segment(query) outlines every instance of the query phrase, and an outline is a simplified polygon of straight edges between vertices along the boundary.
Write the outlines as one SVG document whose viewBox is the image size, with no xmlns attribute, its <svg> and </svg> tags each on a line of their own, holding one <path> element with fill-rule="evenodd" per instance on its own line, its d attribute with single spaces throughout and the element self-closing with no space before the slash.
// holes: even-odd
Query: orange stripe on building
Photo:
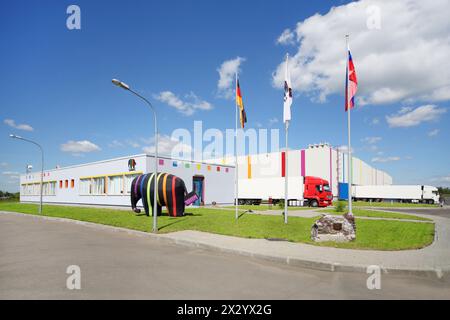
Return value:
<svg viewBox="0 0 450 320">
<path fill-rule="evenodd" d="M 252 177 L 252 170 L 251 161 L 251 157 L 249 156 L 247 157 L 248 167 L 248 179 L 251 179 Z"/>
</svg>

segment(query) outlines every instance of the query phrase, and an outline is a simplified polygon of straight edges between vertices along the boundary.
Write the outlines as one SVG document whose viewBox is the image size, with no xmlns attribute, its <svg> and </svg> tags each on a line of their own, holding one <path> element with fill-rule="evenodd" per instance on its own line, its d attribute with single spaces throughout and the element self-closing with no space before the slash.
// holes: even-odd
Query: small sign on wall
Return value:
<svg viewBox="0 0 450 320">
<path fill-rule="evenodd" d="M 129 159 L 128 162 L 128 167 L 129 171 L 134 171 L 136 170 L 135 166 L 136 168 L 136 163 L 135 159 Z"/>
</svg>

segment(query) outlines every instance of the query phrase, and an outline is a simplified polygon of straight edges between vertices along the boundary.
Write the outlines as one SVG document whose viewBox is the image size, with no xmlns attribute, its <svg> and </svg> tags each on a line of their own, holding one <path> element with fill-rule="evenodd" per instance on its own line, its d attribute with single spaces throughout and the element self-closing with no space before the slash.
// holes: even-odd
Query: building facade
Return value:
<svg viewBox="0 0 450 320">
<path fill-rule="evenodd" d="M 298 177 L 313 176 L 327 180 L 334 197 L 339 197 L 342 190 L 348 183 L 348 154 L 327 144 L 310 145 L 307 149 L 293 150 L 289 150 L 286 158 L 286 151 L 266 153 L 254 155 L 239 156 L 237 165 L 239 181 L 250 179 L 284 177 L 287 173 L 290 178 Z M 352 157 L 352 185 L 391 185 L 393 182 L 392 177 L 385 172 L 369 165 L 357 157 Z M 235 163 L 235 157 L 227 157 L 220 160 L 213 160 L 213 161 L 231 165 Z"/>
<path fill-rule="evenodd" d="M 133 156 L 101 161 L 44 171 L 43 180 L 43 199 L 44 203 L 91 205 L 122 206 L 129 206 L 131 182 L 137 175 L 154 172 L 154 156 L 142 154 Z M 163 172 L 175 175 L 184 180 L 188 193 L 195 188 L 200 197 L 195 205 L 230 204 L 234 202 L 234 166 L 205 163 L 172 159 L 167 157 L 158 157 L 158 172 Z M 38 202 L 40 193 L 40 172 L 28 173 L 20 176 L 20 202 Z"/>
</svg>

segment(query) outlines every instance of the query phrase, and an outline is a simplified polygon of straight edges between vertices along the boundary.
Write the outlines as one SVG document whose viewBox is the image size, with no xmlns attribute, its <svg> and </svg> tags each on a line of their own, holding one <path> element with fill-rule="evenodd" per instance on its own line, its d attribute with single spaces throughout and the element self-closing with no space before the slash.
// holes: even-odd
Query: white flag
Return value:
<svg viewBox="0 0 450 320">
<path fill-rule="evenodd" d="M 288 65 L 288 55 L 286 58 L 286 70 L 285 74 L 284 93 L 284 108 L 283 119 L 284 123 L 291 120 L 291 108 L 293 97 L 292 92 L 292 88 L 289 70 Z"/>
</svg>

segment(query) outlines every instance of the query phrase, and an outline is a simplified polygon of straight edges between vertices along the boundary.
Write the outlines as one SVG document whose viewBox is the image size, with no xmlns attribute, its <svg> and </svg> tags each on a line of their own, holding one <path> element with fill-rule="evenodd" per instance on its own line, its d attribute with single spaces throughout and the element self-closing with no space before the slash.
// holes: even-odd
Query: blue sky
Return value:
<svg viewBox="0 0 450 320">
<path fill-rule="evenodd" d="M 449 115 L 450 66 L 439 64 L 450 47 L 448 40 L 449 22 L 439 25 L 441 8 L 418 8 L 437 15 L 432 25 L 424 27 L 427 39 L 445 39 L 421 67 L 417 70 L 427 49 L 407 51 L 416 36 L 418 43 L 424 43 L 414 30 L 402 29 L 402 24 L 409 26 L 414 13 L 397 6 L 368 1 L 348 5 L 340 1 L 133 1 L 15 1 L 4 4 L 0 16 L 1 51 L 0 106 L 0 190 L 18 191 L 17 175 L 24 172 L 27 163 L 39 168 L 39 152 L 31 145 L 10 139 L 7 135 L 14 133 L 39 141 L 46 151 L 46 169 L 139 153 L 148 148 L 153 131 L 151 114 L 142 102 L 111 84 L 111 78 L 119 78 L 150 99 L 158 110 L 161 136 L 169 136 L 177 128 L 193 129 L 194 120 L 203 120 L 203 128 L 234 128 L 234 101 L 225 98 L 218 84 L 220 77 L 219 70 L 223 63 L 241 57 L 240 81 L 248 118 L 247 128 L 282 128 L 282 91 L 278 86 L 284 56 L 288 53 L 292 56 L 292 75 L 294 86 L 293 120 L 290 127 L 290 148 L 303 148 L 312 143 L 328 142 L 335 146 L 347 145 L 346 115 L 343 109 L 343 89 L 345 66 L 345 32 L 350 32 L 352 53 L 359 80 L 357 107 L 352 113 L 352 145 L 356 156 L 392 175 L 395 183 L 424 183 L 438 185 L 450 185 Z M 381 28 L 370 31 L 362 14 L 372 4 L 381 9 Z M 77 4 L 81 10 L 81 31 L 66 28 L 67 6 Z M 421 71 L 440 76 L 437 80 L 422 77 Z M 179 100 L 161 99 L 163 92 L 170 93 Z M 187 115 L 181 108 L 192 108 L 194 113 Z M 390 16 L 399 16 L 394 25 Z M 389 64 L 389 71 L 379 74 Z M 350 15 L 342 18 L 341 12 Z"/>
</svg>

